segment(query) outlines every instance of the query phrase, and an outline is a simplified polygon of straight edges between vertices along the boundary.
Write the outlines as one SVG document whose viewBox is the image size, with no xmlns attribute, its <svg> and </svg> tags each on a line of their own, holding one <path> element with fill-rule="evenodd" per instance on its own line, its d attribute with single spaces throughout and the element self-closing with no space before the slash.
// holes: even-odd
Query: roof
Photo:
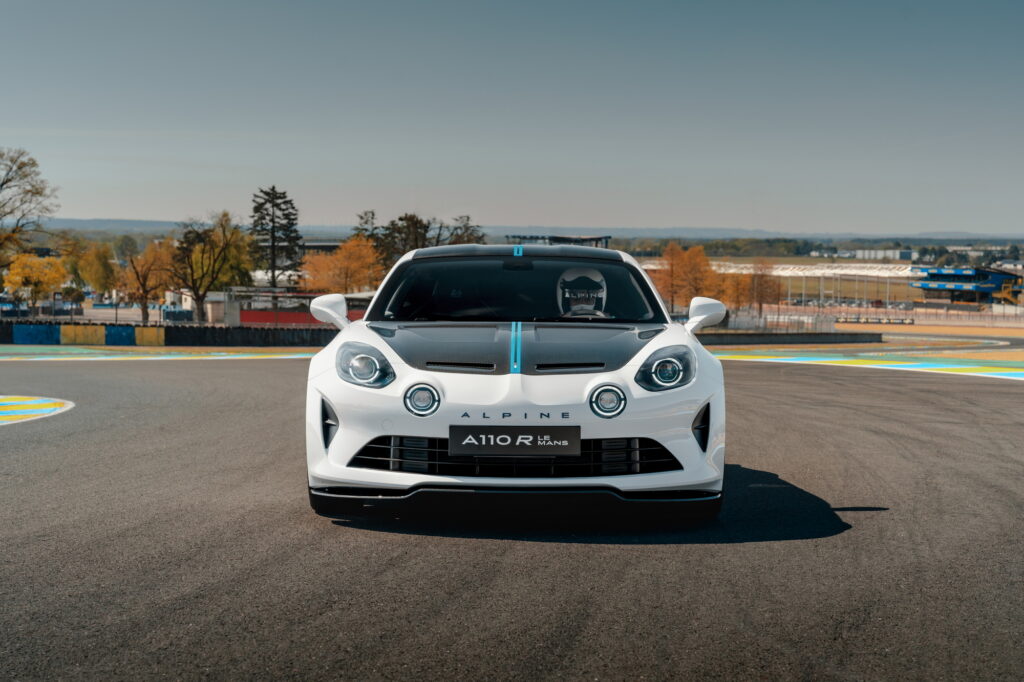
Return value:
<svg viewBox="0 0 1024 682">
<path fill-rule="evenodd" d="M 518 256 L 541 257 L 582 258 L 621 261 L 623 257 L 619 252 L 602 248 L 578 246 L 516 245 L 459 244 L 424 248 L 415 251 L 412 258 L 417 259 L 451 257 L 505 257 Z"/>
<path fill-rule="evenodd" d="M 929 266 L 927 267 L 914 267 L 915 271 L 929 275 L 973 275 L 986 274 L 992 276 L 1014 276 L 1014 273 L 1007 272 L 998 268 L 988 267 L 943 267 Z"/>
<path fill-rule="evenodd" d="M 978 283 L 954 283 L 934 281 L 916 281 L 910 283 L 910 286 L 923 289 L 944 290 L 983 291 L 993 291 L 1001 287 L 993 283 L 980 282 Z"/>
</svg>

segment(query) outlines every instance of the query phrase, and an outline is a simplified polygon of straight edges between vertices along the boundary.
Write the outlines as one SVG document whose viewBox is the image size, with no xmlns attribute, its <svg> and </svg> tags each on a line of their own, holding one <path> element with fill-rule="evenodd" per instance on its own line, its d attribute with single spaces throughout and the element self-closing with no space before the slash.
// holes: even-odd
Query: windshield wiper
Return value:
<svg viewBox="0 0 1024 682">
<path fill-rule="evenodd" d="M 572 322 L 576 321 L 585 322 L 592 322 L 596 321 L 605 322 L 613 322 L 620 323 L 629 321 L 612 318 L 599 316 L 574 316 L 572 317 L 534 317 L 529 320 L 533 322 Z"/>
</svg>

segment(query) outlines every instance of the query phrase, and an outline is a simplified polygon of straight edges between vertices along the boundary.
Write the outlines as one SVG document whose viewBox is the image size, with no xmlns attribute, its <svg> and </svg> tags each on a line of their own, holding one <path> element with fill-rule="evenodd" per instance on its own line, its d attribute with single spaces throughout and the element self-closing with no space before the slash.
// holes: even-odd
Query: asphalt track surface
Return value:
<svg viewBox="0 0 1024 682">
<path fill-rule="evenodd" d="M 1014 381 L 818 366 L 726 362 L 729 409 L 728 497 L 720 522 L 707 527 L 619 512 L 555 509 L 406 511 L 335 522 L 313 515 L 306 501 L 301 423 L 305 360 L 206 362 L 10 363 L 0 367 L 0 392 L 72 399 L 78 407 L 51 418 L 0 428 L 0 679 L 87 678 L 608 678 L 1020 679 L 1024 674 L 1024 507 L 1022 386 Z"/>
</svg>

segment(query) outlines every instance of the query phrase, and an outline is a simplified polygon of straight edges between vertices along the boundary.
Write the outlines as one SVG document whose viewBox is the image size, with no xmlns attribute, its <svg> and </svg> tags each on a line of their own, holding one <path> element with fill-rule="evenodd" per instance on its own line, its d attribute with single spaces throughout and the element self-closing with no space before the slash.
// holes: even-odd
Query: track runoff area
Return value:
<svg viewBox="0 0 1024 682">
<path fill-rule="evenodd" d="M 1024 423 L 1020 418 L 1019 347 L 1005 342 L 898 338 L 874 347 L 718 349 L 725 362 L 729 416 L 726 500 L 719 522 L 698 527 L 646 514 L 566 509 L 390 512 L 334 522 L 313 515 L 305 498 L 302 417 L 308 349 L 189 350 L 129 353 L 120 350 L 5 347 L 0 352 L 0 406 L 11 411 L 53 409 L 52 417 L 0 422 L 0 584 L 2 588 L 0 678 L 101 677 L 505 678 L 1020 679 L 1024 674 L 1024 564 L 1020 556 Z"/>
<path fill-rule="evenodd" d="M 1012 339 L 902 335 L 888 335 L 889 342 L 882 344 L 862 344 L 847 346 L 802 346 L 718 347 L 714 352 L 721 360 L 824 365 L 905 371 L 927 372 L 1017 380 L 1024 380 L 1024 338 Z M 317 350 L 313 348 L 241 349 L 214 349 L 198 348 L 174 350 L 125 350 L 121 348 L 69 346 L 15 346 L 0 346 L 0 362 L 132 361 L 165 360 L 270 360 L 311 358 Z"/>
</svg>

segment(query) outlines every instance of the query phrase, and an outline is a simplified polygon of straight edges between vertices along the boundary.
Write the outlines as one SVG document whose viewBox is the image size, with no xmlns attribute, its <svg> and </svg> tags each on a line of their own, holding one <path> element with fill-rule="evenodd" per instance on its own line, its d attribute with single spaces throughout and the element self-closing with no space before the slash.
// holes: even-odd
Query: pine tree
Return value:
<svg viewBox="0 0 1024 682">
<path fill-rule="evenodd" d="M 261 188 L 253 196 L 252 224 L 250 230 L 253 240 L 253 260 L 256 267 L 267 270 L 270 287 L 277 287 L 281 276 L 285 273 L 298 271 L 301 264 L 302 237 L 297 228 L 298 212 L 293 201 L 289 199 L 286 192 L 277 190 L 275 185 L 265 189 Z"/>
</svg>

